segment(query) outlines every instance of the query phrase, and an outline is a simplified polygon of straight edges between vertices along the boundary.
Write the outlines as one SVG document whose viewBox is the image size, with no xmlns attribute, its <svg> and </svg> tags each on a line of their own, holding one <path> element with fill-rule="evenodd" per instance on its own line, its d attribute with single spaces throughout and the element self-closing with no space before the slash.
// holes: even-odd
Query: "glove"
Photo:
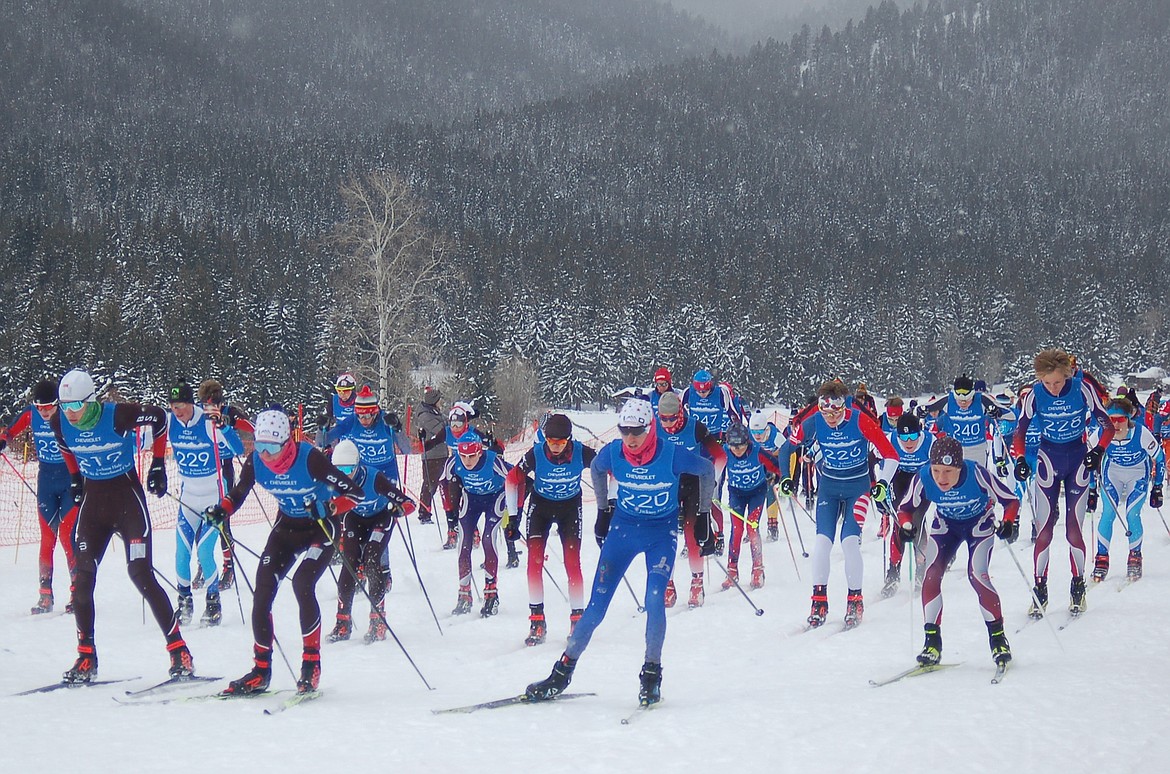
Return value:
<svg viewBox="0 0 1170 774">
<path fill-rule="evenodd" d="M 1010 520 L 1004 520 L 999 526 L 996 531 L 997 536 L 1010 544 L 1015 542 L 1018 537 L 1019 531 L 1018 523 L 1014 519 Z"/>
<path fill-rule="evenodd" d="M 385 412 L 384 417 L 385 423 L 390 427 L 399 432 L 402 430 L 402 424 L 400 419 L 396 412 Z"/>
<path fill-rule="evenodd" d="M 221 505 L 217 504 L 209 507 L 203 512 L 203 519 L 213 526 L 217 528 L 222 525 L 229 515 L 225 509 Z"/>
<path fill-rule="evenodd" d="M 505 541 L 514 542 L 520 538 L 520 533 L 515 522 L 516 520 L 509 518 L 504 530 Z"/>
<path fill-rule="evenodd" d="M 1031 467 L 1025 459 L 1021 458 L 1016 463 L 1014 469 L 1014 474 L 1017 480 L 1022 482 L 1027 480 L 1031 475 Z"/>
<path fill-rule="evenodd" d="M 1162 485 L 1158 484 L 1153 486 L 1151 490 L 1149 501 L 1150 506 L 1157 509 L 1162 507 L 1163 503 L 1163 490 Z"/>
<path fill-rule="evenodd" d="M 216 420 L 218 426 L 221 427 L 234 428 L 238 418 L 232 413 L 228 411 L 220 411 Z"/>
<path fill-rule="evenodd" d="M 795 483 L 791 477 L 786 477 L 780 481 L 779 488 L 782 495 L 789 496 L 795 495 L 796 488 Z"/>
<path fill-rule="evenodd" d="M 995 466 L 997 475 L 1001 478 L 1006 478 L 1008 474 L 1007 462 L 1006 458 L 1000 458 L 995 460 Z"/>
<path fill-rule="evenodd" d="M 887 500 L 888 492 L 887 484 L 883 481 L 879 480 L 872 485 L 870 491 L 870 495 L 879 503 L 883 503 Z"/>
<path fill-rule="evenodd" d="M 1099 501 L 1099 494 L 1097 488 L 1090 488 L 1087 499 L 1086 507 L 1088 512 L 1095 512 Z M 1152 492 L 1151 494 L 1151 500 L 1152 498 Z"/>
<path fill-rule="evenodd" d="M 425 443 L 427 437 L 427 433 L 425 429 L 419 428 L 417 435 L 420 441 Z"/>
<path fill-rule="evenodd" d="M 7 443 L 7 439 L 0 436 L 0 452 L 2 452 L 6 449 Z"/>
<path fill-rule="evenodd" d="M 1099 469 L 1101 460 L 1103 456 L 1103 451 L 1099 446 L 1092 449 L 1085 455 L 1083 463 L 1085 468 L 1090 471 L 1095 471 Z"/>
<path fill-rule="evenodd" d="M 1002 416 L 1003 412 L 1002 408 L 994 403 L 987 406 L 985 410 L 988 416 L 993 419 L 997 419 Z"/>
<path fill-rule="evenodd" d="M 147 478 L 147 490 L 152 494 L 160 498 L 166 494 L 167 490 L 167 477 L 164 460 L 159 459 L 155 459 L 150 466 Z"/>
<path fill-rule="evenodd" d="M 416 505 L 413 501 L 409 499 L 399 505 L 399 510 L 403 516 L 408 516 L 412 514 L 417 510 Z"/>
<path fill-rule="evenodd" d="M 906 541 L 912 541 L 915 537 L 917 533 L 915 526 L 911 520 L 908 519 L 899 523 L 899 531 L 905 542 Z"/>
<path fill-rule="evenodd" d="M 328 503 L 328 509 L 331 514 L 336 517 L 341 516 L 350 511 L 357 505 L 357 502 L 350 497 L 342 495 L 331 499 Z"/>
<path fill-rule="evenodd" d="M 598 511 L 595 526 L 595 537 L 599 546 L 603 546 L 605 540 L 608 534 L 616 503 L 614 500 L 609 500 L 606 507 Z"/>
<path fill-rule="evenodd" d="M 84 492 L 84 478 L 79 474 L 73 474 L 71 477 L 70 492 L 72 498 L 75 503 L 81 503 Z"/>
<path fill-rule="evenodd" d="M 694 525 L 694 536 L 700 550 L 700 556 L 709 556 L 715 553 L 717 540 L 711 529 L 711 513 L 709 511 L 698 513 Z"/>
</svg>

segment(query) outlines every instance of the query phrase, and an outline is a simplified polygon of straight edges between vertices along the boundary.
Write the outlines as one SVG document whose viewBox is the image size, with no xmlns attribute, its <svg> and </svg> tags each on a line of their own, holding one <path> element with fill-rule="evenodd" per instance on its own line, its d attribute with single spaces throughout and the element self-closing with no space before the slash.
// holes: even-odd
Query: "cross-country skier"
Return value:
<svg viewBox="0 0 1170 774">
<path fill-rule="evenodd" d="M 180 631 L 178 616 L 155 576 L 152 557 L 152 529 L 143 491 L 136 469 L 137 428 L 148 428 L 152 434 L 152 460 L 147 478 L 147 490 L 160 498 L 168 491 L 164 459 L 167 440 L 167 415 L 161 408 L 133 403 L 99 403 L 95 385 L 88 372 L 73 369 L 63 377 L 58 388 L 61 411 L 49 420 L 72 478 L 72 497 L 80 503 L 76 531 L 76 563 L 74 603 L 78 638 L 78 659 L 62 678 L 69 683 L 91 682 L 97 674 L 98 662 L 94 637 L 95 621 L 94 592 L 97 568 L 115 532 L 123 540 L 130 579 L 146 601 L 166 639 L 171 662 L 169 674 L 177 679 L 194 675 L 193 659 Z"/>
<path fill-rule="evenodd" d="M 664 593 L 676 557 L 680 475 L 696 475 L 700 481 L 699 499 L 701 512 L 695 523 L 697 541 L 705 555 L 714 551 L 709 508 L 715 484 L 714 465 L 696 454 L 658 437 L 652 406 L 645 400 L 634 399 L 624 402 L 617 422 L 622 438 L 607 444 L 598 454 L 590 469 L 599 510 L 594 532 L 601 549 L 588 607 L 547 679 L 529 685 L 526 694 L 533 700 L 549 699 L 563 692 L 570 682 L 576 665 L 601 621 L 631 562 L 639 553 L 645 554 L 647 576 L 645 602 L 647 619 L 645 660 L 640 675 L 639 705 L 648 706 L 661 701 L 661 657 L 666 625 Z M 617 484 L 616 500 L 608 500 L 610 474 Z"/>
<path fill-rule="evenodd" d="M 1003 407 L 988 395 L 975 389 L 975 381 L 965 374 L 956 377 L 948 395 L 928 405 L 927 410 L 931 412 L 938 411 L 934 433 L 954 437 L 963 445 L 965 459 L 975 461 L 984 466 L 988 464 L 989 445 L 988 440 L 992 423 L 1005 413 Z"/>
<path fill-rule="evenodd" d="M 755 410 L 749 418 L 749 428 L 753 440 L 765 450 L 778 459 L 780 450 L 784 441 L 784 436 L 770 420 L 764 411 Z M 768 529 L 767 538 L 770 543 L 779 540 L 779 503 L 775 493 L 774 487 L 777 477 L 769 475 L 769 485 L 766 494 L 766 510 L 768 517 Z"/>
<path fill-rule="evenodd" d="M 566 414 L 554 413 L 545 420 L 542 430 L 544 440 L 528 450 L 509 473 L 506 483 L 506 501 L 508 514 L 516 514 L 514 528 L 520 530 L 526 485 L 531 487 L 526 538 L 528 553 L 527 577 L 529 594 L 530 628 L 525 644 L 533 646 L 544 642 L 547 632 L 544 604 L 544 585 L 543 580 L 545 549 L 552 525 L 556 524 L 561 543 L 567 577 L 570 608 L 570 634 L 584 611 L 584 591 L 580 559 L 582 524 L 582 474 L 596 456 L 596 451 L 572 439 L 572 423 Z"/>
<path fill-rule="evenodd" d="M 968 578 L 977 595 L 989 637 L 993 660 L 998 664 L 1006 664 L 1012 656 L 1004 630 L 1000 598 L 990 580 L 989 565 L 994 539 L 997 535 L 1010 543 L 1017 538 L 1019 501 L 1011 490 L 977 461 L 963 459 L 963 446 L 953 437 L 935 439 L 930 451 L 929 465 L 920 468 L 898 512 L 900 528 L 908 542 L 913 540 L 916 531 L 913 522 L 914 513 L 934 503 L 937 512 L 927 528 L 926 555 L 928 564 L 921 590 L 925 624 L 925 645 L 917 660 L 922 665 L 936 665 L 941 661 L 942 580 L 961 543 L 968 546 Z M 997 503 L 1003 507 L 1003 522 L 996 528 L 994 507 Z"/>
<path fill-rule="evenodd" d="M 266 691 L 271 678 L 271 661 L 274 636 L 272 610 L 278 588 L 298 558 L 303 555 L 291 582 L 298 605 L 303 651 L 298 693 L 316 692 L 320 678 L 321 614 L 315 591 L 317 583 L 329 566 L 339 530 L 338 521 L 364 497 L 364 490 L 338 469 L 323 452 L 307 442 L 292 441 L 290 419 L 281 408 L 269 408 L 256 416 L 254 450 L 245 460 L 238 481 L 221 503 L 205 511 L 205 517 L 214 524 L 238 510 L 257 482 L 276 498 L 279 510 L 257 567 L 251 620 L 254 644 L 254 666 L 248 673 L 228 685 L 225 695 L 250 695 Z"/>
<path fill-rule="evenodd" d="M 193 553 L 201 569 L 206 589 L 205 611 L 201 620 L 206 625 L 215 626 L 220 623 L 222 615 L 219 580 L 215 557 L 219 531 L 201 517 L 206 509 L 220 502 L 230 487 L 226 486 L 219 451 L 222 443 L 235 456 L 243 453 L 243 445 L 237 432 L 231 427 L 218 428 L 195 402 L 194 392 L 190 385 L 182 381 L 169 392 L 168 436 L 181 481 L 176 532 L 176 568 L 178 592 L 177 608 L 181 624 L 190 623 L 194 606 L 191 585 L 191 562 Z"/>
<path fill-rule="evenodd" d="M 1091 378 L 1075 366 L 1072 357 L 1062 349 L 1048 349 L 1038 353 L 1033 360 L 1037 381 L 1021 401 L 1019 420 L 1013 440 L 1013 448 L 1016 458 L 1015 473 L 1017 480 L 1026 481 L 1033 472 L 1024 457 L 1026 439 L 1033 422 L 1039 425 L 1041 434 L 1036 463 L 1035 521 L 1039 526 L 1034 550 L 1035 573 L 1034 594 L 1040 605 L 1033 601 L 1028 615 L 1042 618 L 1048 599 L 1047 577 L 1050 547 L 1057 518 L 1060 489 L 1064 487 L 1067 537 L 1073 574 L 1070 586 L 1070 612 L 1077 616 L 1086 609 L 1086 592 L 1084 574 L 1086 552 L 1083 530 L 1089 474 L 1096 470 L 1115 432 Z M 1103 429 L 1095 446 L 1090 448 L 1084 439 L 1089 416 L 1095 416 Z"/>
<path fill-rule="evenodd" d="M 1128 537 L 1127 578 L 1132 581 L 1140 579 L 1142 572 L 1142 547 L 1143 531 L 1141 512 L 1147 498 L 1152 508 L 1162 507 L 1165 460 L 1160 443 L 1139 419 L 1131 402 L 1126 398 L 1117 398 L 1107 403 L 1106 410 L 1115 433 L 1103 457 L 1099 478 L 1104 503 L 1096 534 L 1097 545 L 1092 580 L 1097 583 L 1105 579 L 1109 566 L 1109 545 L 1112 537 L 1114 519 L 1124 514 L 1124 529 Z M 1089 443 L 1094 444 L 1100 432 L 1090 433 Z"/>
<path fill-rule="evenodd" d="M 472 430 L 460 436 L 456 455 L 449 460 L 442 475 L 444 506 L 449 514 L 456 513 L 459 584 L 457 604 L 451 614 L 460 615 L 470 612 L 472 601 L 472 536 L 482 515 L 484 521 L 481 533 L 485 559 L 484 604 L 480 613 L 483 618 L 496 615 L 499 605 L 497 579 L 499 562 L 496 541 L 497 528 L 503 521 L 506 530 L 510 522 L 506 506 L 505 481 L 511 466 L 496 452 L 485 449 L 481 437 Z"/>
<path fill-rule="evenodd" d="M 738 562 L 745 526 L 752 559 L 751 589 L 762 588 L 765 579 L 762 543 L 759 532 L 759 525 L 771 488 L 768 474 L 780 475 L 779 463 L 775 452 L 767 451 L 753 440 L 748 429 L 741 424 L 731 424 L 725 435 L 726 471 L 732 529 L 728 552 L 727 577 L 721 586 L 726 590 L 738 583 Z"/>
<path fill-rule="evenodd" d="M 250 416 L 237 406 L 226 404 L 222 382 L 214 379 L 207 379 L 200 384 L 196 396 L 204 413 L 215 423 L 217 428 L 234 430 L 238 435 L 246 454 L 250 454 L 253 430 Z M 218 529 L 223 564 L 219 582 L 220 590 L 230 589 L 235 581 L 230 518 Z M 219 465 L 223 478 L 225 492 L 231 489 L 237 479 L 234 460 L 238 456 L 226 442 L 223 437 L 219 437 Z"/>
<path fill-rule="evenodd" d="M 55 603 L 52 586 L 55 548 L 59 540 L 65 555 L 70 577 L 70 600 L 66 607 L 66 613 L 73 613 L 73 577 L 75 570 L 75 553 L 74 530 L 78 508 L 70 492 L 71 478 L 53 431 L 50 420 L 58 413 L 58 387 L 56 381 L 42 380 L 32 387 L 31 406 L 26 408 L 8 428 L 0 431 L 0 452 L 4 451 L 9 441 L 30 427 L 38 464 L 36 493 L 38 514 L 40 523 L 40 547 L 38 559 L 39 596 L 37 604 L 30 609 L 33 615 L 51 612 Z"/>
<path fill-rule="evenodd" d="M 794 446 L 815 443 L 819 449 L 816 463 L 819 481 L 816 505 L 817 535 L 813 551 L 814 582 L 811 611 L 807 621 L 810 627 L 822 626 L 828 616 L 827 588 L 832 545 L 839 531 L 844 556 L 848 590 L 845 625 L 850 628 L 860 624 L 864 612 L 862 589 L 863 564 L 860 549 L 860 526 L 855 514 L 860 499 L 868 493 L 876 500 L 885 500 L 888 479 L 896 467 L 897 453 L 881 429 L 875 417 L 860 409 L 846 406 L 848 391 L 842 381 L 827 381 L 818 389 L 818 411 L 793 430 L 781 451 L 780 460 L 787 467 Z M 871 483 L 868 454 L 871 443 L 883 459 L 875 482 Z M 791 469 L 786 467 L 781 485 L 782 494 L 793 495 L 796 489 Z"/>
<path fill-rule="evenodd" d="M 659 402 L 662 396 L 669 392 L 678 393 L 673 387 L 672 375 L 670 370 L 664 367 L 660 367 L 655 372 L 653 376 L 653 385 L 647 396 L 656 413 L 658 412 Z"/>
<path fill-rule="evenodd" d="M 925 431 L 919 418 L 914 413 L 903 413 L 898 418 L 894 432 L 889 435 L 898 455 L 898 467 L 890 481 L 891 501 L 896 504 L 902 503 L 909 491 L 916 475 L 928 462 L 934 436 Z M 889 561 L 882 595 L 885 599 L 896 593 L 901 577 L 901 563 L 906 546 L 910 545 L 915 555 L 915 576 L 921 580 L 924 563 L 923 559 L 924 541 L 921 537 L 916 541 L 906 542 L 902 530 L 892 529 L 889 535 Z M 911 521 L 915 534 L 922 535 L 921 527 L 926 508 L 912 510 Z"/>
<path fill-rule="evenodd" d="M 390 584 L 389 567 L 383 564 L 387 547 L 398 516 L 408 516 L 414 509 L 413 503 L 384 472 L 366 462 L 354 440 L 347 438 L 337 444 L 331 456 L 332 463 L 365 493 L 351 510 L 343 514 L 341 522 L 341 549 L 347 561 L 338 578 L 338 602 L 335 626 L 329 636 L 329 642 L 348 640 L 352 632 L 352 603 L 358 580 L 349 568 L 364 566 L 367 592 L 372 605 L 369 617 L 369 628 L 364 638 L 366 644 L 386 639 L 384 598 Z"/>
</svg>

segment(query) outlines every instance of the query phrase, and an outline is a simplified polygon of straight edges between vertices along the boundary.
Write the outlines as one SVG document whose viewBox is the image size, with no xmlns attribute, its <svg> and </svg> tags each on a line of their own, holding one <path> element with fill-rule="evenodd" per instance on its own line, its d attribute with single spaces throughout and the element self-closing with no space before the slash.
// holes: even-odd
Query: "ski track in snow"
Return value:
<svg viewBox="0 0 1170 774">
<path fill-rule="evenodd" d="M 538 771 L 704 770 L 730 764 L 743 771 L 1068 772 L 1156 770 L 1170 751 L 1164 732 L 1162 703 L 1170 689 L 1170 639 L 1164 611 L 1170 580 L 1168 538 L 1156 512 L 1146 509 L 1145 578 L 1120 594 L 1112 589 L 1125 564 L 1124 534 L 1114 541 L 1110 582 L 1090 591 L 1088 613 L 1060 635 L 1063 652 L 1046 624 L 1034 624 L 1010 639 L 1015 657 L 1009 680 L 995 687 L 985 628 L 965 573 L 964 551 L 944 581 L 943 659 L 963 666 L 876 689 L 867 684 L 910 667 L 922 642 L 922 611 L 905 578 L 896 597 L 879 605 L 883 574 L 877 517 L 871 514 L 864 532 L 866 616 L 862 626 L 845 636 L 791 635 L 808 614 L 812 562 L 797 557 L 804 580 L 798 584 L 785 541 L 764 544 L 768 586 L 750 595 L 767 613 L 759 618 L 737 592 L 716 592 L 723 573 L 708 562 L 706 606 L 686 610 L 687 564 L 681 556 L 676 568 L 681 600 L 668 614 L 662 706 L 627 727 L 619 723 L 635 709 L 645 626 L 627 591 L 620 591 L 578 667 L 570 690 L 598 693 L 577 701 L 438 716 L 430 711 L 510 696 L 548 673 L 567 635 L 569 606 L 545 578 L 549 642 L 526 649 L 528 603 L 525 569 L 500 570 L 500 614 L 490 619 L 450 617 L 456 594 L 455 552 L 442 551 L 437 529 L 411 524 L 425 583 L 445 630 L 439 636 L 399 537 L 392 542 L 393 588 L 386 603 L 389 621 L 435 690 L 427 690 L 391 639 L 368 647 L 360 641 L 369 607 L 358 593 L 354 640 L 322 647 L 322 698 L 271 718 L 252 702 L 178 702 L 119 707 L 110 697 L 166 679 L 167 660 L 162 636 L 126 577 L 123 548 L 114 541 L 98 573 L 97 638 L 101 679 L 142 675 L 131 683 L 23 697 L 10 694 L 56 680 L 75 658 L 72 617 L 33 618 L 27 613 L 36 596 L 36 546 L 0 550 L 0 707 L 7 741 L 0 748 L 0 771 L 48 770 L 201 772 L 224 766 L 263 772 L 374 765 L 389 771 L 476 771 L 487 765 Z M 199 673 L 237 677 L 250 669 L 251 629 L 242 623 L 234 589 L 223 593 L 223 626 L 185 629 Z M 1029 589 L 998 540 L 991 566 L 1010 634 L 1025 623 Z M 1053 545 L 1050 580 L 1052 622 L 1063 623 L 1070 573 L 1062 524 Z M 280 590 L 274 614 L 277 634 L 295 670 L 300 651 L 295 603 L 288 583 Z M 833 549 L 829 621 L 840 622 L 846 590 L 839 547 Z M 154 534 L 155 565 L 173 579 L 174 531 Z M 337 589 L 329 574 L 318 585 L 325 633 L 331 630 Z M 599 550 L 590 536 L 593 506 L 586 505 L 583 561 L 588 585 Z M 278 652 L 273 660 L 273 690 L 291 688 L 294 681 Z M 237 538 L 259 551 L 269 530 L 262 525 L 240 528 Z M 549 568 L 566 589 L 558 539 L 549 540 Z M 613 415 L 572 414 L 600 434 L 613 425 Z M 1014 550 L 1027 571 L 1032 563 L 1027 523 Z M 63 555 L 57 549 L 57 605 L 64 605 L 67 585 Z M 640 597 L 644 592 L 645 567 L 635 563 L 628 574 Z M 250 616 L 250 593 L 241 583 L 245 617 Z M 251 579 L 256 561 L 240 552 Z M 481 551 L 472 563 L 482 585 Z M 196 591 L 196 618 L 203 611 L 202 591 Z"/>
</svg>

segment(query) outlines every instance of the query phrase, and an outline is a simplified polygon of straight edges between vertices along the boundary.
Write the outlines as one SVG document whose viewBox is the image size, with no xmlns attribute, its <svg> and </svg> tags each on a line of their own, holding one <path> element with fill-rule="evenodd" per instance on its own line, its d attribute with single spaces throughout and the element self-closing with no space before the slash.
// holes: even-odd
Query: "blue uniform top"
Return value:
<svg viewBox="0 0 1170 774">
<path fill-rule="evenodd" d="M 988 509 L 991 499 L 980 483 L 976 470 L 978 464 L 970 460 L 963 460 L 964 468 L 956 485 L 947 492 L 943 492 L 934 480 L 930 466 L 925 466 L 918 473 L 925 496 L 934 503 L 940 516 L 951 521 L 968 521 L 982 516 Z"/>
<path fill-rule="evenodd" d="M 31 431 L 38 461 L 42 464 L 64 465 L 64 459 L 53 429 L 48 421 L 44 420 L 36 409 L 28 409 L 30 415 Z"/>
<path fill-rule="evenodd" d="M 572 453 L 568 461 L 554 464 L 542 450 L 533 455 L 535 465 L 533 489 L 535 493 L 546 499 L 554 501 L 567 501 L 579 496 L 581 492 L 581 476 L 584 469 L 583 446 L 579 441 L 571 441 Z"/>
<path fill-rule="evenodd" d="M 168 412 L 168 436 L 180 475 L 186 478 L 201 478 L 217 475 L 222 468 L 222 461 L 215 446 L 227 447 L 234 455 L 243 453 L 243 446 L 236 431 L 231 428 L 215 429 L 210 421 L 196 405 L 190 425 L 179 421 L 172 412 Z"/>
<path fill-rule="evenodd" d="M 892 444 L 894 444 L 899 456 L 898 466 L 899 470 L 912 473 L 917 471 L 928 463 L 930 450 L 934 441 L 934 436 L 922 430 L 922 441 L 913 452 L 907 450 L 905 444 L 898 439 L 896 432 L 889 435 Z"/>
<path fill-rule="evenodd" d="M 308 468 L 309 455 L 314 449 L 308 442 L 298 442 L 297 447 L 297 456 L 289 470 L 283 473 L 276 473 L 261 461 L 257 450 L 251 456 L 256 482 L 270 492 L 277 501 L 280 510 L 291 518 L 305 519 L 317 517 L 324 514 L 323 503 L 335 494 L 328 483 L 314 478 L 310 474 Z M 315 512 L 311 512 L 305 505 L 305 497 L 310 497 L 320 504 Z"/>
<path fill-rule="evenodd" d="M 753 441 L 743 457 L 737 457 L 726 443 L 723 447 L 727 457 L 726 468 L 727 484 L 729 488 L 743 492 L 751 492 L 766 483 L 767 470 L 761 456 L 768 453 L 757 443 Z"/>
<path fill-rule="evenodd" d="M 357 448 L 361 462 L 383 473 L 392 481 L 397 482 L 400 478 L 396 452 L 408 454 L 409 450 L 399 434 L 385 422 L 384 418 L 379 411 L 376 421 L 367 428 L 353 415 L 339 422 L 326 434 L 325 441 L 327 445 L 332 445 L 343 439 L 350 439 Z"/>
<path fill-rule="evenodd" d="M 356 404 L 356 400 L 352 400 L 349 405 L 343 404 L 337 394 L 333 393 L 331 397 L 332 416 L 337 423 L 353 416 Z"/>
<path fill-rule="evenodd" d="M 507 471 L 511 466 L 502 460 L 494 451 L 484 450 L 479 461 L 473 468 L 467 468 L 458 454 L 454 455 L 448 462 L 450 474 L 459 479 L 464 490 L 470 494 L 483 496 L 497 494 L 504 490 Z"/>
<path fill-rule="evenodd" d="M 985 442 L 990 428 L 990 419 L 985 410 L 981 396 L 977 395 L 968 408 L 964 409 L 959 406 L 953 394 L 949 394 L 946 409 L 938 416 L 937 427 L 941 432 L 957 440 L 965 447 L 976 446 Z"/>
<path fill-rule="evenodd" d="M 101 416 L 94 428 L 82 431 L 62 416 L 60 423 L 61 435 L 75 457 L 81 474 L 85 479 L 106 480 L 115 478 L 135 469 L 135 455 L 137 448 L 136 433 L 119 434 L 115 428 L 115 417 L 116 403 L 102 403 Z"/>
<path fill-rule="evenodd" d="M 622 450 L 622 441 L 618 438 L 603 447 L 591 465 L 591 476 L 599 502 L 604 502 L 608 495 L 608 475 L 612 474 L 617 485 L 617 509 L 623 513 L 640 520 L 676 519 L 679 511 L 678 487 L 680 474 L 689 473 L 700 477 L 700 510 L 707 511 L 714 488 L 714 465 L 695 453 L 659 439 L 652 458 L 646 466 L 634 466 L 626 457 Z"/>
<path fill-rule="evenodd" d="M 376 479 L 380 472 L 359 462 L 352 476 L 354 483 L 361 487 L 364 493 L 362 499 L 358 501 L 353 510 L 359 517 L 372 517 L 384 511 L 391 503 L 390 499 L 385 495 L 378 492 L 375 485 Z"/>
</svg>

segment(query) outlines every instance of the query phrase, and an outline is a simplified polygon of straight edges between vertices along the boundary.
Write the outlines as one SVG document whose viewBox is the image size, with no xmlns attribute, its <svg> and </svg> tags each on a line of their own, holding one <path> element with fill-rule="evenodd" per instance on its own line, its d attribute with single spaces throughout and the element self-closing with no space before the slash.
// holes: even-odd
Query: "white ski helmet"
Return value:
<svg viewBox="0 0 1170 774">
<path fill-rule="evenodd" d="M 60 383 L 58 391 L 58 398 L 61 403 L 76 402 L 74 401 L 92 402 L 96 401 L 96 389 L 92 377 L 87 373 L 79 369 L 74 369 L 65 374 Z"/>
<path fill-rule="evenodd" d="M 284 443 L 290 438 L 291 430 L 289 417 L 283 411 L 276 409 L 269 409 L 259 413 L 254 424 L 254 438 L 256 442 L 265 443 Z"/>
<path fill-rule="evenodd" d="M 352 440 L 344 439 L 335 446 L 331 457 L 333 464 L 344 472 L 350 473 L 359 463 L 360 459 L 358 449 L 356 445 Z M 349 467 L 350 471 L 346 470 Z"/>
<path fill-rule="evenodd" d="M 650 402 L 639 398 L 626 400 L 619 413 L 618 426 L 627 428 L 640 427 L 648 427 L 654 422 L 654 414 Z"/>
<path fill-rule="evenodd" d="M 766 430 L 769 423 L 767 415 L 761 410 L 758 409 L 753 411 L 749 419 L 749 429 L 754 432 Z"/>
</svg>

